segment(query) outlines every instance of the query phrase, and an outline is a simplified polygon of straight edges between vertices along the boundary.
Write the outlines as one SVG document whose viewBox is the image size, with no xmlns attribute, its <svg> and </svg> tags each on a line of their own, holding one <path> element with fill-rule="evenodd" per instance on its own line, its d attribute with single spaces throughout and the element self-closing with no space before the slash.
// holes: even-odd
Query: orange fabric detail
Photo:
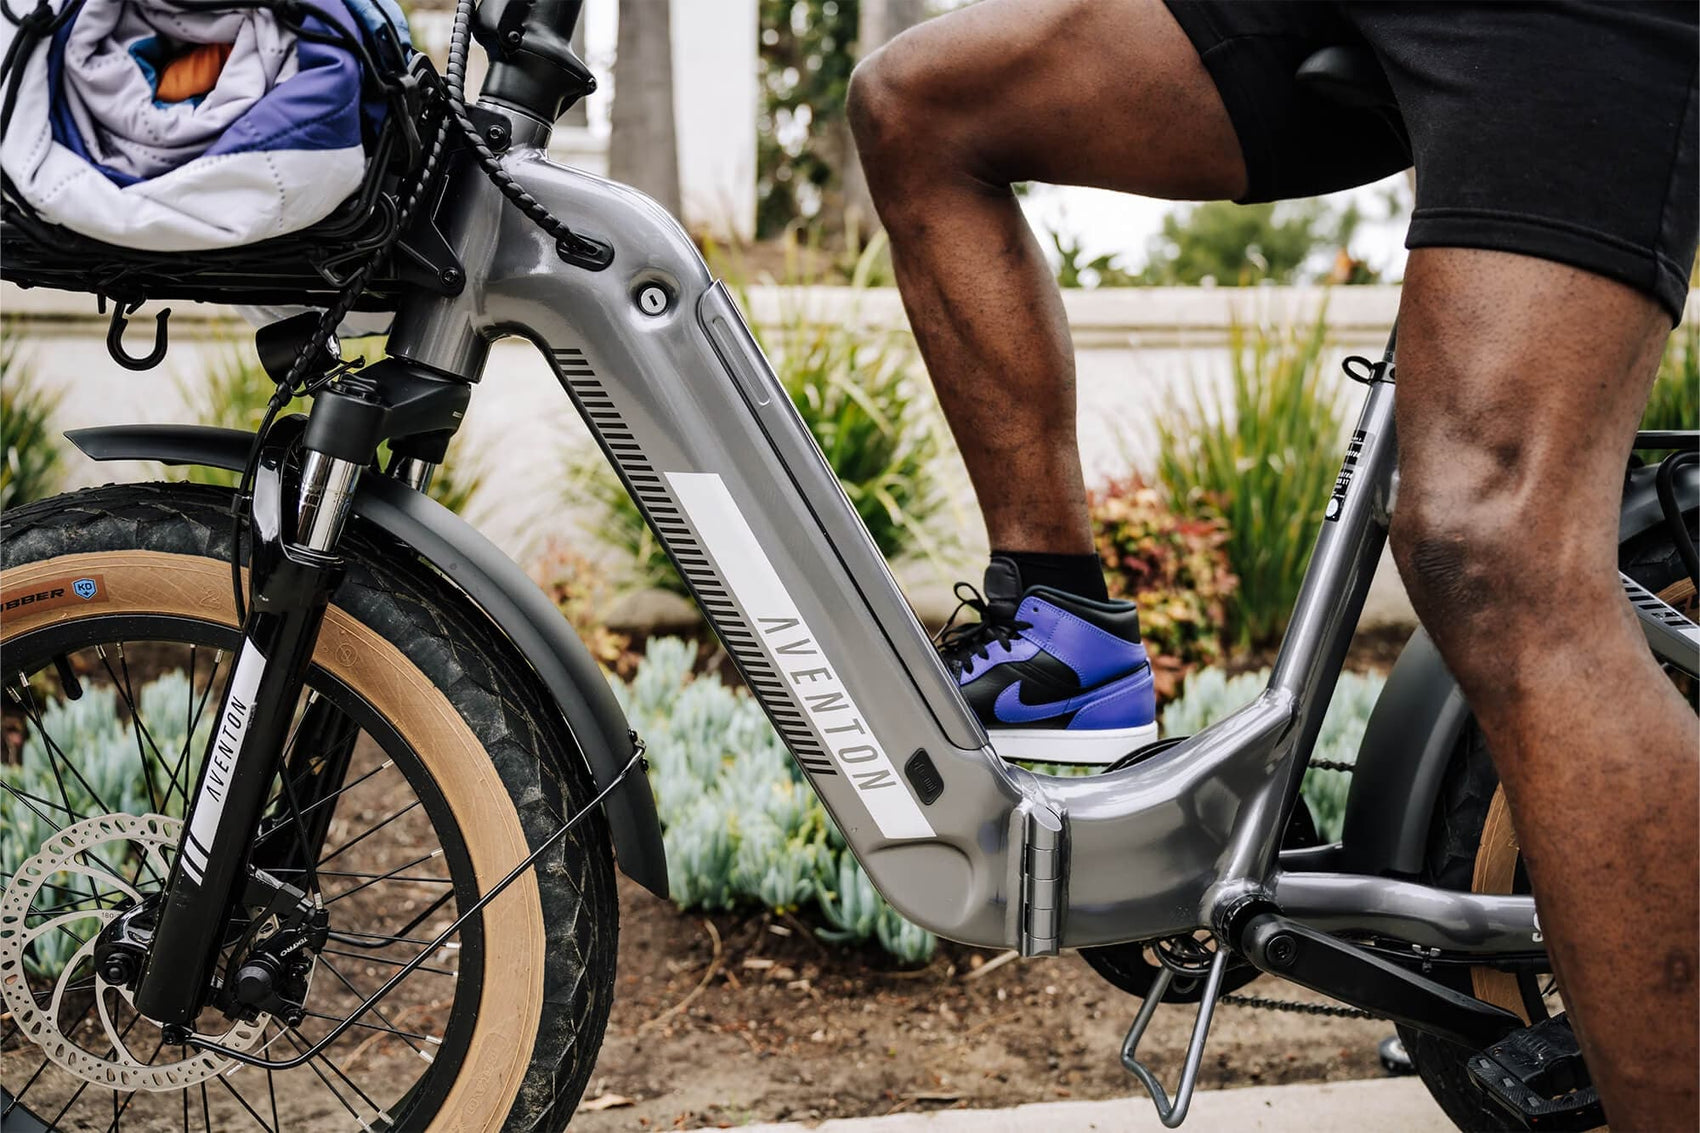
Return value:
<svg viewBox="0 0 1700 1133">
<path fill-rule="evenodd" d="M 203 44 L 195 47 L 169 62 L 160 74 L 155 96 L 162 102 L 181 102 L 209 92 L 213 89 L 232 50 L 232 44 Z"/>
</svg>

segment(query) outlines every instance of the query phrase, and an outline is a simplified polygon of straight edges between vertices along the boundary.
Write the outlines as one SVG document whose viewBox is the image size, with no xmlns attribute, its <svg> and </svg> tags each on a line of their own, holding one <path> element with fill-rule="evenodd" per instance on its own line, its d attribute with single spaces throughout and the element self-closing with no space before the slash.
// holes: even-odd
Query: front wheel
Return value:
<svg viewBox="0 0 1700 1133">
<path fill-rule="evenodd" d="M 323 909 L 328 928 L 288 955 L 305 994 L 298 1007 L 230 1010 L 233 970 L 267 938 L 270 910 L 239 901 L 195 1035 L 274 1060 L 295 1057 L 351 1016 L 354 1024 L 320 1054 L 294 1070 L 250 1069 L 169 1037 L 134 1009 L 122 966 L 111 966 L 111 925 L 163 888 L 239 636 L 231 591 L 229 492 L 181 484 L 94 489 L 10 511 L 0 541 L 5 746 L 0 762 L 0 988 L 9 1021 L 0 1035 L 0 1121 L 6 1129 L 172 1127 L 182 1120 L 210 1128 L 563 1129 L 591 1073 L 612 1000 L 618 906 L 606 822 L 595 813 L 367 1011 L 359 1004 L 424 951 L 450 924 L 595 794 L 586 769 L 527 665 L 468 600 L 405 550 L 353 528 L 343 543 L 349 571 L 333 597 L 252 858 Z"/>
</svg>

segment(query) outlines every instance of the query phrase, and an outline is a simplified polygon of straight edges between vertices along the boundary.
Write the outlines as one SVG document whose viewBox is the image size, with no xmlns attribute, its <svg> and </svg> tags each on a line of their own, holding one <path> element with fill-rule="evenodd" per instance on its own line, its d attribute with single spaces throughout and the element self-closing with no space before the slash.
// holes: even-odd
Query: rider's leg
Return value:
<svg viewBox="0 0 1700 1133">
<path fill-rule="evenodd" d="M 1113 188 L 1154 196 L 1195 199 L 1238 197 L 1246 190 L 1245 165 L 1223 102 L 1191 43 L 1160 0 L 986 0 L 905 33 L 858 67 L 850 89 L 850 116 L 870 188 L 890 238 L 898 283 L 917 341 L 972 479 L 994 549 L 1083 554 L 1093 550 L 1076 437 L 1073 350 L 1056 280 L 1012 193 L 1011 183 L 1029 180 Z"/>
<path fill-rule="evenodd" d="M 1483 726 L 1510 802 L 1555 964 L 1614 1129 L 1695 1129 L 1697 1045 L 1697 826 L 1700 816 L 1696 718 L 1654 661 L 1618 586 L 1615 565 L 1619 496 L 1634 432 L 1671 319 L 1654 299 L 1599 275 L 1506 252 L 1424 247 L 1410 254 L 1400 319 L 1397 416 L 1402 474 L 1392 532 L 1394 549 L 1416 607 Z"/>
</svg>

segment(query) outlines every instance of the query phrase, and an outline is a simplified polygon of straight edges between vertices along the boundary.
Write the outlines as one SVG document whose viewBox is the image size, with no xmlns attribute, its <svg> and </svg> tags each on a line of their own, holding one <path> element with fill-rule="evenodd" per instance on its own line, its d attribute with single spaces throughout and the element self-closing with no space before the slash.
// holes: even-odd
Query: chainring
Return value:
<svg viewBox="0 0 1700 1133">
<path fill-rule="evenodd" d="M 137 1016 L 121 1030 L 114 1021 L 115 1001 L 121 1000 L 135 1014 L 129 990 L 105 981 L 92 961 L 99 932 L 122 911 L 105 902 L 118 897 L 140 902 L 145 895 L 111 863 L 126 861 L 139 847 L 143 866 L 162 879 L 170 874 L 166 853 L 178 844 L 182 820 L 156 814 L 138 815 L 115 813 L 85 819 L 58 830 L 20 867 L 0 898 L 0 995 L 24 1037 L 35 1043 L 48 1059 L 84 1081 L 122 1091 L 173 1091 L 219 1076 L 236 1064 L 207 1051 L 170 1063 L 145 1062 L 132 1052 L 130 1032 L 142 1018 Z M 45 1005 L 31 986 L 25 958 L 38 940 L 78 922 L 94 927 L 53 979 Z M 32 908 L 43 889 L 63 894 L 68 878 L 87 889 L 92 907 L 52 915 Z M 249 1023 L 238 1021 L 224 1034 L 195 1036 L 231 1049 L 246 1050 L 259 1040 L 271 1019 L 264 1015 Z M 90 1012 L 77 1014 L 69 1036 L 61 1028 L 61 1014 L 75 1012 L 65 1000 L 88 994 L 91 986 L 100 1027 L 92 1033 L 93 1050 L 76 1040 Z M 131 847 L 125 854 L 111 854 L 116 846 Z M 94 851 L 108 850 L 105 861 Z"/>
</svg>

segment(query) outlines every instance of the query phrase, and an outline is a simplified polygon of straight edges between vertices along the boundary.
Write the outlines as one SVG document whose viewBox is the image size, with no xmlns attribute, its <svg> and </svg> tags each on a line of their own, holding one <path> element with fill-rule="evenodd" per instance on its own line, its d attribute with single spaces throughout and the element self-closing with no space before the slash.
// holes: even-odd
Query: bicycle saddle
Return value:
<svg viewBox="0 0 1700 1133">
<path fill-rule="evenodd" d="M 1393 90 L 1373 53 L 1367 47 L 1336 45 L 1320 49 L 1306 58 L 1297 69 L 1295 78 L 1299 85 L 1326 99 L 1348 106 L 1364 109 L 1397 112 L 1397 103 Z"/>
</svg>

